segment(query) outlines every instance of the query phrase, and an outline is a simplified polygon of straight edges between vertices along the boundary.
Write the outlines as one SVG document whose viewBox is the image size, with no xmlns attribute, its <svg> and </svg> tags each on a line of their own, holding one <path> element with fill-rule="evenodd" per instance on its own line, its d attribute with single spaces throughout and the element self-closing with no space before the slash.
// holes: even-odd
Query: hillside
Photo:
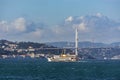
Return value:
<svg viewBox="0 0 120 80">
<path fill-rule="evenodd" d="M 120 46 L 120 42 L 116 42 L 108 44 L 102 43 L 96 43 L 98 42 L 95 43 L 87 41 L 83 41 L 85 42 L 79 42 L 78 44 L 79 48 L 100 48 L 113 47 L 119 47 Z M 50 42 L 45 44 L 50 45 L 57 47 L 63 48 L 64 47 L 74 47 L 75 46 L 74 42 Z"/>
<path fill-rule="evenodd" d="M 41 54 L 50 55 L 59 54 L 63 53 L 63 50 L 65 50 L 65 54 L 66 53 L 74 54 L 74 49 L 63 49 L 63 48 L 68 47 L 74 47 L 74 43 L 73 42 L 67 43 L 69 42 L 61 42 L 45 43 L 46 44 L 42 43 L 28 42 L 15 42 L 4 40 L 0 40 L 0 55 L 19 55 L 24 54 L 24 55 L 33 53 L 36 54 Z M 79 51 L 78 49 L 79 57 L 81 57 L 83 59 L 113 59 L 117 57 L 118 59 L 120 54 L 120 49 L 118 41 L 117 43 L 107 44 L 99 43 L 83 42 L 79 42 Z"/>
</svg>

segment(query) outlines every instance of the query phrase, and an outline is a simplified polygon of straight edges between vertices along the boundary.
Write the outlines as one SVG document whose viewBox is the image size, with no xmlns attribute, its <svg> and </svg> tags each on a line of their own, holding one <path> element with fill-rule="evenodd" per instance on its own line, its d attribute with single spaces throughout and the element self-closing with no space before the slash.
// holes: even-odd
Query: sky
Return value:
<svg viewBox="0 0 120 80">
<path fill-rule="evenodd" d="M 79 41 L 92 41 L 93 38 L 96 42 L 112 43 L 113 42 L 120 42 L 119 33 L 120 35 L 120 0 L 0 0 L 0 39 L 5 39 L 13 41 L 27 41 L 42 42 L 46 42 L 65 41 L 74 41 L 74 27 L 77 26 L 79 27 Z"/>
</svg>

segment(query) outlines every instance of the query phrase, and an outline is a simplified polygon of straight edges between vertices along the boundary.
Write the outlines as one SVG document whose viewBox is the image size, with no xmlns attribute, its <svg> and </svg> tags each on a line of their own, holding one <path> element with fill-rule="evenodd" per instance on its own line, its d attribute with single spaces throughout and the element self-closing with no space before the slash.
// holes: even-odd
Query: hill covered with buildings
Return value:
<svg viewBox="0 0 120 80">
<path fill-rule="evenodd" d="M 44 43 L 28 42 L 14 42 L 6 40 L 0 40 L 0 57 L 3 58 L 16 58 L 14 57 L 21 58 L 29 57 L 32 58 L 36 58 L 50 56 L 59 54 L 64 53 L 74 54 L 74 49 L 68 49 L 64 47 L 68 47 L 67 42 L 57 43 Z M 79 50 L 78 49 L 79 55 L 79 57 L 82 59 L 100 59 L 98 60 L 107 59 L 120 59 L 120 48 L 118 44 L 117 43 L 113 43 L 111 44 L 112 46 L 101 43 L 94 43 L 94 46 L 92 43 L 88 42 L 84 42 L 82 43 L 83 42 L 79 43 Z M 74 43 L 72 43 L 72 47 L 74 47 Z M 81 47 L 80 45 L 84 45 L 84 47 Z M 92 45 L 92 47 L 89 46 Z"/>
</svg>

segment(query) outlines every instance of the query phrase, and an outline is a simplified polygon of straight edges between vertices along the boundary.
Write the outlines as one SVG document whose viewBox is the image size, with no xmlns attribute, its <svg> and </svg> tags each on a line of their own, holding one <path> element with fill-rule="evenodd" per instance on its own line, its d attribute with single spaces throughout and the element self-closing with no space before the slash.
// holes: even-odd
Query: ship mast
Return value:
<svg viewBox="0 0 120 80">
<path fill-rule="evenodd" d="M 75 27 L 75 55 L 78 56 L 78 29 L 79 28 Z"/>
</svg>

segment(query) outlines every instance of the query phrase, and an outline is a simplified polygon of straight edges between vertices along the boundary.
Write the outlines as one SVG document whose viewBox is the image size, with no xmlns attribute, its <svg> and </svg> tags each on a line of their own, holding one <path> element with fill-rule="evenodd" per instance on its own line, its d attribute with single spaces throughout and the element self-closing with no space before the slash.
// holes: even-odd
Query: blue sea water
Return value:
<svg viewBox="0 0 120 80">
<path fill-rule="evenodd" d="M 0 80 L 120 80 L 120 61 L 118 60 L 105 60 L 107 61 L 101 60 L 98 61 L 94 60 L 89 60 L 77 62 L 50 62 L 42 61 L 38 59 L 19 60 L 10 59 L 2 59 L 4 60 L 0 60 Z"/>
</svg>

